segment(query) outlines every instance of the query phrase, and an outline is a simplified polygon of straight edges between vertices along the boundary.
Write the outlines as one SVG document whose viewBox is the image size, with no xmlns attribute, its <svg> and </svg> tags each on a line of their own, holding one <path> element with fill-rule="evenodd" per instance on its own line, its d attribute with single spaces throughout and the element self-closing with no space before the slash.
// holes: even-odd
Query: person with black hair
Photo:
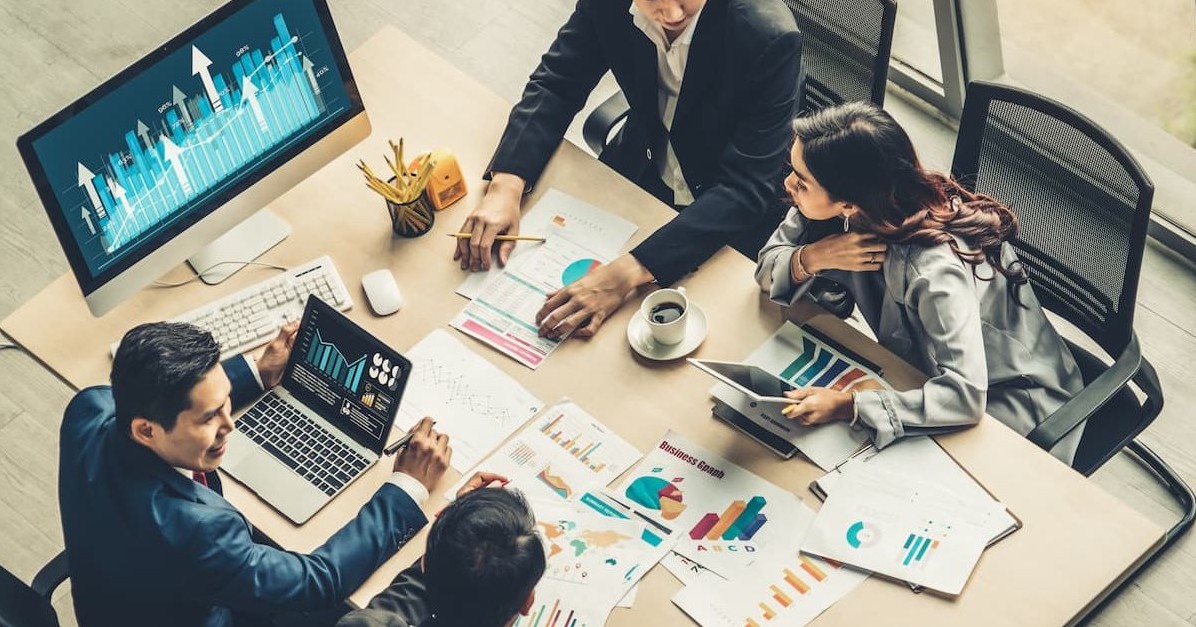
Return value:
<svg viewBox="0 0 1196 627">
<path fill-rule="evenodd" d="M 360 510 L 356 517 L 310 554 L 290 553 L 256 541 L 251 525 L 223 496 L 218 469 L 234 425 L 231 412 L 280 382 L 299 324 L 286 325 L 256 361 L 240 355 L 219 363 L 220 348 L 208 332 L 184 323 L 152 323 L 135 327 L 124 336 L 113 360 L 110 386 L 90 387 L 78 393 L 66 408 L 60 436 L 59 499 L 76 615 L 81 625 L 269 625 L 283 613 L 305 625 L 331 623 L 344 613 L 343 600 L 428 521 L 420 507 L 446 469 L 449 457 L 448 437 L 432 430 L 429 417 L 420 422 L 408 447 L 396 458 L 393 475 Z"/>
<path fill-rule="evenodd" d="M 544 546 L 536 530 L 535 518 L 527 502 L 519 492 L 503 488 L 476 489 L 502 478 L 478 472 L 459 492 L 456 501 L 442 511 L 430 529 L 426 552 L 422 559 L 401 573 L 387 589 L 375 597 L 366 608 L 348 614 L 338 623 L 338 627 L 507 627 L 521 615 L 527 615 L 534 603 L 536 586 L 546 569 Z"/>
<path fill-rule="evenodd" d="M 1025 435 L 1084 387 L 1072 353 L 1044 314 L 1009 241 L 1018 233 L 1018 220 L 1010 208 L 987 196 L 971 192 L 949 177 L 923 169 L 908 135 L 886 111 L 867 103 L 847 103 L 795 120 L 790 173 L 784 182 L 795 206 L 761 251 L 755 279 L 776 303 L 791 305 L 815 276 L 825 276 L 847 287 L 880 344 L 918 368 L 930 378 L 921 388 L 902 392 L 805 388 L 786 394 L 796 402 L 785 414 L 808 425 L 840 420 L 869 429 L 878 448 L 903 436 L 939 433 L 976 424 L 986 412 Z M 1050 452 L 1070 464 L 1083 432 L 1082 424 L 1062 439 Z M 829 235 L 818 226 L 839 218 L 842 232 Z"/>
</svg>

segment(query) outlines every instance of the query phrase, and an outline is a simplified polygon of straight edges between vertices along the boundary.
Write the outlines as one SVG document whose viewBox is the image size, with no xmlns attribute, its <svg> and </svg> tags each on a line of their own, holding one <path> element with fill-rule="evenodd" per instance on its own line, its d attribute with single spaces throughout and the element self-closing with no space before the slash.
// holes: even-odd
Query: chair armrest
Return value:
<svg viewBox="0 0 1196 627">
<path fill-rule="evenodd" d="M 1164 403 L 1164 398 L 1159 379 L 1153 365 L 1146 359 L 1142 357 L 1140 369 L 1133 379 L 1146 398 L 1143 405 L 1152 420 L 1160 414 Z"/>
<path fill-rule="evenodd" d="M 55 589 L 69 577 L 69 566 L 65 550 L 59 553 L 34 576 L 30 586 L 36 593 L 44 598 L 49 599 Z"/>
<path fill-rule="evenodd" d="M 1046 450 L 1050 449 L 1073 429 L 1100 409 L 1134 378 L 1139 371 L 1143 362 L 1137 336 L 1133 334 L 1129 343 L 1112 365 L 1081 390 L 1078 394 L 1058 409 L 1029 433 L 1027 437 L 1032 443 Z"/>
<path fill-rule="evenodd" d="M 587 145 L 596 155 L 600 155 L 607 144 L 607 139 L 612 129 L 628 115 L 630 106 L 624 94 L 620 91 L 616 91 L 613 95 L 596 108 L 586 119 L 583 125 L 583 136 Z"/>
</svg>

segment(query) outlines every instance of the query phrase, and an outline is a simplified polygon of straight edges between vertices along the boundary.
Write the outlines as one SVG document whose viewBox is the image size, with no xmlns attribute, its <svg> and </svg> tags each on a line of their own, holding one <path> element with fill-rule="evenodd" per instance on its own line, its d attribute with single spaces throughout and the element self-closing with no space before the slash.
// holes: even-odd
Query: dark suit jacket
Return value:
<svg viewBox="0 0 1196 627">
<path fill-rule="evenodd" d="M 789 124 L 797 111 L 801 37 L 791 13 L 779 0 L 708 0 L 696 25 L 670 137 L 685 178 L 697 200 L 631 252 L 664 286 L 676 281 L 729 242 L 754 256 L 784 216 L 782 181 L 793 136 Z M 657 177 L 657 161 L 665 158 L 666 130 L 659 116 L 656 47 L 634 24 L 629 12 L 630 0 L 581 0 L 531 77 L 520 102 L 515 106 L 487 172 L 516 173 L 533 186 L 572 120 L 606 70 L 611 71 L 631 106 L 625 127 L 599 158 L 624 176 L 644 186 L 648 177 Z"/>
<path fill-rule="evenodd" d="M 416 562 L 397 576 L 390 586 L 372 599 L 367 607 L 348 613 L 337 622 L 337 627 L 430 627 L 442 625 L 431 618 L 426 596 L 426 586 L 420 562 Z"/>
<path fill-rule="evenodd" d="M 111 388 L 106 386 L 83 389 L 67 406 L 60 434 L 59 499 L 76 613 L 81 625 L 229 625 L 233 612 L 260 613 L 315 610 L 340 603 L 427 521 L 411 497 L 394 485 L 384 484 L 354 519 L 310 555 L 287 552 L 254 542 L 248 521 L 218 493 L 187 478 L 116 428 Z M 233 383 L 233 406 L 242 406 L 261 392 L 244 359 L 238 356 L 222 364 Z"/>
</svg>

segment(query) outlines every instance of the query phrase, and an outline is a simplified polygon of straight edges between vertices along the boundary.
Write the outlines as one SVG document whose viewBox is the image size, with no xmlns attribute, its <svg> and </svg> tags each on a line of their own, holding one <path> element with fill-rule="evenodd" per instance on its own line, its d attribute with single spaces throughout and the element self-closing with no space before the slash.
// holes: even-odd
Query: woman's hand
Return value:
<svg viewBox="0 0 1196 627">
<path fill-rule="evenodd" d="M 813 387 L 793 390 L 784 393 L 785 397 L 795 400 L 794 404 L 786 406 L 782 411 L 785 416 L 806 426 L 810 426 L 837 421 L 848 421 L 852 419 L 854 398 L 851 393 L 824 388 Z"/>
<path fill-rule="evenodd" d="M 578 337 L 591 337 L 603 323 L 626 299 L 635 288 L 653 280 L 651 273 L 630 254 L 624 254 L 611 263 L 597 268 L 568 286 L 549 294 L 544 304 L 535 317 L 541 337 L 562 338 L 575 331 Z"/>
<path fill-rule="evenodd" d="M 497 235 L 519 235 L 520 204 L 525 183 L 523 179 L 515 175 L 504 173 L 495 173 L 482 200 L 466 219 L 458 232 L 473 234 L 470 238 L 457 239 L 454 260 L 460 260 L 461 269 L 473 271 L 489 270 L 491 262 L 491 252 Z M 512 241 L 503 241 L 498 245 L 498 264 L 505 266 L 516 243 Z"/>
<path fill-rule="evenodd" d="M 849 271 L 875 271 L 880 270 L 887 254 L 887 244 L 872 234 L 852 232 L 832 235 L 807 245 L 802 252 L 802 265 L 807 272 L 816 274 L 826 270 L 835 269 Z"/>
</svg>

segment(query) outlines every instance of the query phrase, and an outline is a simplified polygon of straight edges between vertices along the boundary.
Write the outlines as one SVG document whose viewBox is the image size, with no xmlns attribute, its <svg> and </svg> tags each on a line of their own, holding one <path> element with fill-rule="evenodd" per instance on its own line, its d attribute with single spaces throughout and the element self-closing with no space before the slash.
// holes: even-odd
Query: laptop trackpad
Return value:
<svg viewBox="0 0 1196 627">
<path fill-rule="evenodd" d="M 324 505 L 331 498 L 264 451 L 258 449 L 231 469 L 231 473 L 286 517 L 297 524 L 302 524 Z"/>
</svg>

